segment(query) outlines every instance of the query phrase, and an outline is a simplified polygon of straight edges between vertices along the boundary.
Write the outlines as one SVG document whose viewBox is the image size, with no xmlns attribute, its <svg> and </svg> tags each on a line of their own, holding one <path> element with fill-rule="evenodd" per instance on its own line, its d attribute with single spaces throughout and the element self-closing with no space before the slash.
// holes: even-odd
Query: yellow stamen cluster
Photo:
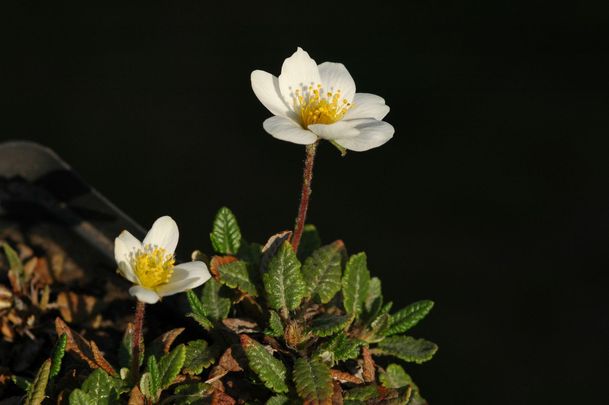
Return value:
<svg viewBox="0 0 609 405">
<path fill-rule="evenodd" d="M 342 97 L 340 90 L 324 92 L 323 86 L 319 83 L 316 88 L 311 85 L 302 92 L 297 89 L 294 93 L 294 103 L 296 112 L 300 114 L 301 123 L 305 128 L 312 124 L 330 124 L 342 119 L 351 106 L 347 99 Z"/>
<path fill-rule="evenodd" d="M 133 261 L 133 269 L 139 281 L 141 286 L 148 288 L 154 288 L 160 285 L 167 283 L 170 279 L 173 273 L 175 260 L 172 254 L 169 254 L 164 248 L 148 246 L 134 254 Z"/>
</svg>

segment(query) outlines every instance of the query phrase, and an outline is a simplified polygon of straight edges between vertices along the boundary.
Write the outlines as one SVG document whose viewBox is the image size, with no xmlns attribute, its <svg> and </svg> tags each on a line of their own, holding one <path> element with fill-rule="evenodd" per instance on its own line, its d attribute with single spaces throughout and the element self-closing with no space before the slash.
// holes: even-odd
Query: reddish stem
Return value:
<svg viewBox="0 0 609 405">
<path fill-rule="evenodd" d="M 304 228 L 310 196 L 312 191 L 311 186 L 314 162 L 318 141 L 306 146 L 306 156 L 303 174 L 303 182 L 301 194 L 300 204 L 293 237 L 292 240 L 292 245 L 295 252 L 297 252 L 298 248 Z"/>
<path fill-rule="evenodd" d="M 133 381 L 138 382 L 139 380 L 140 352 L 143 338 L 142 337 L 143 324 L 145 309 L 145 303 L 138 300 L 136 306 L 134 322 L 134 327 L 132 341 L 132 362 L 131 373 L 133 377 Z"/>
</svg>

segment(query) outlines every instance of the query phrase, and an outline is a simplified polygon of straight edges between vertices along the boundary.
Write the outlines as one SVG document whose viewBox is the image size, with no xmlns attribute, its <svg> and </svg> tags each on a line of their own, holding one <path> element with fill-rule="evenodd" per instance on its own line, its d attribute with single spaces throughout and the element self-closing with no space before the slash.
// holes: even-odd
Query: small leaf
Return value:
<svg viewBox="0 0 609 405">
<path fill-rule="evenodd" d="M 369 343 L 376 343 L 384 339 L 390 326 L 390 316 L 386 313 L 380 315 L 371 323 L 370 328 L 362 334 L 360 336 L 361 339 Z"/>
<path fill-rule="evenodd" d="M 246 263 L 242 261 L 234 261 L 218 266 L 218 268 L 220 275 L 220 281 L 224 284 L 232 288 L 236 288 L 252 296 L 257 296 L 258 292 L 255 284 L 251 281 Z"/>
<path fill-rule="evenodd" d="M 322 337 L 329 336 L 339 332 L 346 327 L 349 323 L 351 319 L 351 315 L 343 315 L 323 314 L 313 319 L 311 326 L 311 331 L 314 335 Z"/>
<path fill-rule="evenodd" d="M 302 274 L 307 290 L 307 296 L 315 298 L 319 302 L 324 303 L 328 303 L 341 288 L 341 266 L 343 257 L 345 253 L 344 243 L 340 240 L 316 250 L 305 261 L 302 268 Z"/>
<path fill-rule="evenodd" d="M 214 321 L 219 321 L 227 317 L 231 306 L 231 300 L 228 298 L 221 297 L 220 292 L 222 285 L 212 278 L 204 284 L 201 295 L 201 301 L 204 313 L 206 317 Z"/>
<path fill-rule="evenodd" d="M 356 387 L 344 392 L 344 401 L 367 401 L 378 397 L 378 391 L 375 385 L 368 385 Z"/>
<path fill-rule="evenodd" d="M 21 389 L 27 392 L 28 392 L 32 384 L 32 381 L 26 378 L 14 375 L 11 376 L 11 381 Z"/>
<path fill-rule="evenodd" d="M 51 359 L 47 359 L 42 365 L 38 371 L 28 391 L 25 401 L 25 405 L 40 405 L 45 397 L 45 393 L 50 373 L 52 361 Z"/>
<path fill-rule="evenodd" d="M 196 295 L 192 290 L 186 291 L 187 299 L 189 303 L 192 313 L 189 313 L 187 316 L 191 317 L 197 321 L 201 326 L 207 330 L 213 329 L 213 324 L 206 318 L 204 308 L 203 310 L 203 305 L 199 299 Z"/>
<path fill-rule="evenodd" d="M 203 398 L 208 397 L 214 390 L 210 384 L 199 382 L 184 384 L 180 385 L 175 388 L 174 395 L 169 398 L 172 400 L 167 402 L 174 404 L 182 405 L 199 404 L 203 402 Z"/>
<path fill-rule="evenodd" d="M 269 262 L 268 271 L 263 275 L 263 279 L 269 305 L 272 309 L 286 311 L 295 309 L 299 306 L 301 301 L 305 294 L 306 288 L 300 270 L 301 266 L 291 246 L 288 242 L 284 242 L 278 250 L 276 254 Z"/>
<path fill-rule="evenodd" d="M 148 357 L 147 367 L 149 376 L 148 387 L 146 394 L 142 389 L 142 393 L 150 399 L 154 401 L 158 399 L 159 394 L 161 390 L 161 386 L 160 371 L 155 356 L 152 355 Z"/>
<path fill-rule="evenodd" d="M 359 347 L 364 343 L 360 341 L 348 337 L 343 333 L 337 335 L 327 342 L 321 344 L 316 353 L 316 354 L 322 358 L 327 357 L 329 353 L 331 357 L 330 364 L 334 364 L 337 362 L 357 358 L 359 355 Z"/>
<path fill-rule="evenodd" d="M 438 348 L 436 344 L 423 339 L 418 339 L 408 336 L 391 336 L 379 342 L 377 347 L 373 350 L 373 354 L 394 356 L 407 362 L 414 362 L 419 364 L 430 360 L 436 352 Z"/>
<path fill-rule="evenodd" d="M 370 280 L 368 291 L 366 298 L 364 302 L 364 316 L 363 314 L 364 323 L 368 324 L 374 320 L 379 314 L 383 305 L 383 298 L 382 293 L 381 282 L 379 278 L 373 276 Z"/>
<path fill-rule="evenodd" d="M 332 380 L 329 367 L 320 360 L 316 358 L 310 361 L 303 358 L 299 358 L 294 362 L 293 379 L 299 396 L 308 404 L 314 405 L 327 404 L 333 393 Z"/>
<path fill-rule="evenodd" d="M 390 364 L 387 368 L 385 372 L 379 375 L 379 379 L 383 386 L 387 388 L 393 388 L 395 389 L 403 387 L 407 385 L 412 384 L 412 380 L 410 376 L 406 373 L 402 367 L 396 364 Z"/>
<path fill-rule="evenodd" d="M 123 383 L 109 375 L 101 369 L 95 369 L 87 378 L 83 383 L 81 389 L 93 400 L 95 404 L 106 405 L 114 404 L 116 399 L 116 387 Z"/>
<path fill-rule="evenodd" d="M 403 333 L 415 326 L 419 321 L 426 317 L 433 307 L 433 301 L 427 300 L 423 300 L 411 304 L 391 316 L 391 325 L 386 335 L 391 335 Z"/>
<path fill-rule="evenodd" d="M 173 383 L 174 380 L 182 368 L 185 361 L 185 346 L 181 344 L 170 352 L 161 357 L 159 361 L 160 385 L 162 390 L 164 389 Z"/>
<path fill-rule="evenodd" d="M 9 265 L 9 278 L 11 282 L 12 286 L 13 292 L 18 293 L 24 292 L 25 284 L 25 277 L 24 266 L 17 253 L 10 245 L 6 243 L 2 243 L 2 246 Z"/>
<path fill-rule="evenodd" d="M 69 396 L 69 405 L 96 405 L 96 401 L 86 393 L 80 389 L 74 389 Z"/>
<path fill-rule="evenodd" d="M 119 364 L 121 368 L 130 368 L 132 365 L 132 355 L 134 327 L 132 323 L 128 323 L 123 336 L 119 350 Z M 144 357 L 144 345 L 142 341 L 140 344 L 139 366 L 143 363 Z"/>
<path fill-rule="evenodd" d="M 210 349 L 206 341 L 204 340 L 195 340 L 189 342 L 186 346 L 185 359 L 183 367 L 185 373 L 193 375 L 197 375 L 210 366 L 215 362 L 215 351 Z"/>
<path fill-rule="evenodd" d="M 287 405 L 289 402 L 289 398 L 283 395 L 277 395 L 272 397 L 267 400 L 266 405 Z"/>
<path fill-rule="evenodd" d="M 342 289 L 344 306 L 347 313 L 357 316 L 361 313 L 363 304 L 367 295 L 370 277 L 366 261 L 366 256 L 364 252 L 351 256 L 346 266 L 346 269 L 342 281 Z"/>
<path fill-rule="evenodd" d="M 156 399 L 157 391 L 153 385 L 152 377 L 150 372 L 146 372 L 141 375 L 140 380 L 139 387 L 141 392 L 145 397 L 151 401 L 153 401 Z"/>
<path fill-rule="evenodd" d="M 52 378 L 56 376 L 59 372 L 61 367 L 63 356 L 64 358 L 67 341 L 67 334 L 64 333 L 60 335 L 53 351 L 52 356 L 52 364 L 49 377 Z"/>
<path fill-rule="evenodd" d="M 262 381 L 266 387 L 278 393 L 284 393 L 288 391 L 288 387 L 286 384 L 286 369 L 284 363 L 273 357 L 261 344 L 244 334 L 240 335 L 241 344 L 247 357 L 249 366 L 258 376 Z"/>
<path fill-rule="evenodd" d="M 269 310 L 270 315 L 269 320 L 269 329 L 265 333 L 272 336 L 277 337 L 284 335 L 284 328 L 280 316 L 274 310 Z"/>
<path fill-rule="evenodd" d="M 239 250 L 241 242 L 241 233 L 235 217 L 231 210 L 223 206 L 217 213 L 214 220 L 212 233 L 210 235 L 212 245 L 215 251 L 222 254 L 236 254 Z"/>
<path fill-rule="evenodd" d="M 168 331 L 156 338 L 148 345 L 148 349 L 147 353 L 154 356 L 159 357 L 166 353 L 170 351 L 171 346 L 175 340 L 186 328 L 176 328 Z"/>
<path fill-rule="evenodd" d="M 321 239 L 318 232 L 316 228 L 313 224 L 305 224 L 303 231 L 298 249 L 298 257 L 301 261 L 308 257 L 316 250 L 321 246 Z"/>
</svg>

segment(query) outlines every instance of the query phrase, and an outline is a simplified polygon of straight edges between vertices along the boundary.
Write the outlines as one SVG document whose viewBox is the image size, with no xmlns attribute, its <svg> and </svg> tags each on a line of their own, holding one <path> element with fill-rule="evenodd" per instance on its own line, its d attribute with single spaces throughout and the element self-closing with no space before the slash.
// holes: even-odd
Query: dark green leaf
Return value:
<svg viewBox="0 0 609 405">
<path fill-rule="evenodd" d="M 21 389 L 27 392 L 30 388 L 32 384 L 32 381 L 26 378 L 14 375 L 11 376 L 11 381 Z"/>
<path fill-rule="evenodd" d="M 332 379 L 330 373 L 330 368 L 320 360 L 316 358 L 310 361 L 303 358 L 299 358 L 294 362 L 293 378 L 298 394 L 307 404 L 317 405 L 325 403 L 331 398 L 333 391 Z"/>
<path fill-rule="evenodd" d="M 306 224 L 304 227 L 300 242 L 298 249 L 298 257 L 301 261 L 305 259 L 310 256 L 313 252 L 321 246 L 321 239 L 318 232 L 316 228 L 313 224 Z"/>
<path fill-rule="evenodd" d="M 274 310 L 269 310 L 270 315 L 269 320 L 269 329 L 265 332 L 268 334 L 275 337 L 284 336 L 284 328 L 281 320 L 279 315 Z"/>
<path fill-rule="evenodd" d="M 147 366 L 149 375 L 149 398 L 153 400 L 157 399 L 160 393 L 161 389 L 161 382 L 160 371 L 155 357 L 156 356 L 152 355 L 148 357 L 148 362 Z"/>
<path fill-rule="evenodd" d="M 159 361 L 160 385 L 162 390 L 164 389 L 173 383 L 175 378 L 179 373 L 183 366 L 185 361 L 185 346 L 182 343 L 170 352 L 161 357 Z"/>
<path fill-rule="evenodd" d="M 369 272 L 367 268 L 366 255 L 362 252 L 350 257 L 342 281 L 342 289 L 344 306 L 347 313 L 357 316 L 361 313 L 363 304 L 367 296 L 369 284 L 370 276 Z"/>
<path fill-rule="evenodd" d="M 302 268 L 302 274 L 307 290 L 307 297 L 314 297 L 317 301 L 325 304 L 329 302 L 341 288 L 341 265 L 345 250 L 344 245 L 342 241 L 335 242 L 316 250 L 305 261 Z"/>
<path fill-rule="evenodd" d="M 183 384 L 176 387 L 173 395 L 168 402 L 172 404 L 181 405 L 202 404 L 204 399 L 212 394 L 214 389 L 211 385 L 199 382 L 194 382 L 196 383 Z"/>
<path fill-rule="evenodd" d="M 262 381 L 266 387 L 278 393 L 284 393 L 288 391 L 288 387 L 286 384 L 286 369 L 284 364 L 279 360 L 275 358 L 259 343 L 248 336 L 244 335 L 240 335 L 241 343 L 247 357 L 249 366 L 258 376 Z"/>
<path fill-rule="evenodd" d="M 348 337 L 343 333 L 337 335 L 330 340 L 320 345 L 316 353 L 318 355 L 324 360 L 328 359 L 330 364 L 333 364 L 337 362 L 357 358 L 359 355 L 360 350 L 359 349 L 364 342 Z"/>
<path fill-rule="evenodd" d="M 121 344 L 119 348 L 119 365 L 123 368 L 130 368 L 132 365 L 132 357 L 133 335 L 134 332 L 133 328 L 133 324 L 129 323 L 126 329 L 122 339 Z M 138 358 L 140 367 L 143 363 L 144 359 L 144 343 L 143 340 L 140 344 L 140 354 Z"/>
<path fill-rule="evenodd" d="M 234 214 L 227 208 L 223 207 L 217 213 L 214 220 L 212 233 L 210 235 L 212 245 L 215 251 L 222 254 L 236 254 L 239 250 L 241 242 L 241 233 Z"/>
<path fill-rule="evenodd" d="M 266 290 L 268 303 L 271 308 L 277 310 L 293 310 L 297 308 L 305 294 L 305 286 L 300 269 L 301 266 L 291 246 L 288 242 L 284 242 L 269 263 L 268 270 L 263 276 L 264 285 Z"/>
<path fill-rule="evenodd" d="M 373 354 L 387 355 L 396 357 L 408 362 L 422 363 L 431 359 L 438 349 L 437 345 L 429 341 L 422 339 L 418 339 L 408 336 L 392 336 L 386 338 L 377 344 L 379 345 L 373 350 Z"/>
<path fill-rule="evenodd" d="M 222 297 L 220 293 L 221 286 L 222 285 L 212 278 L 204 284 L 202 291 L 201 300 L 203 310 L 207 318 L 215 321 L 219 321 L 227 317 L 231 306 L 231 300 L 228 298 Z"/>
<path fill-rule="evenodd" d="M 277 395 L 272 397 L 267 400 L 266 405 L 287 405 L 289 402 L 289 398 L 283 395 Z"/>
<path fill-rule="evenodd" d="M 59 372 L 61 367 L 63 356 L 64 356 L 67 343 L 67 334 L 64 333 L 60 335 L 53 351 L 52 356 L 52 366 L 51 366 L 49 378 L 55 377 Z"/>
<path fill-rule="evenodd" d="M 17 253 L 10 245 L 6 243 L 2 243 L 2 246 L 9 265 L 9 275 L 12 275 L 12 280 L 18 284 L 12 287 L 17 289 L 17 291 L 22 292 L 25 287 L 25 275 L 24 268 L 22 262 L 19 258 Z"/>
<path fill-rule="evenodd" d="M 95 369 L 87 378 L 83 383 L 81 389 L 93 400 L 95 404 L 106 405 L 114 404 L 116 399 L 116 387 L 122 383 L 118 380 L 108 375 L 107 373 L 100 369 Z"/>
<path fill-rule="evenodd" d="M 25 405 L 40 405 L 45 397 L 45 393 L 49 378 L 52 361 L 51 359 L 47 359 L 42 365 L 38 371 L 30 387 L 29 387 L 25 401 Z"/>
<path fill-rule="evenodd" d="M 210 348 L 205 340 L 195 340 L 187 343 L 186 347 L 185 360 L 183 366 L 184 372 L 193 375 L 197 375 L 207 368 L 215 362 L 215 351 Z"/>
<path fill-rule="evenodd" d="M 343 315 L 323 314 L 313 319 L 311 326 L 311 331 L 314 335 L 322 337 L 329 336 L 337 333 L 346 327 L 349 323 L 351 319 L 351 315 Z"/>
<path fill-rule="evenodd" d="M 74 389 L 69 396 L 69 405 L 96 405 L 96 401 L 87 394 L 83 391 L 79 389 Z"/>
<path fill-rule="evenodd" d="M 357 401 L 367 401 L 378 397 L 378 391 L 375 385 L 367 385 L 365 386 L 360 386 L 356 387 L 344 392 L 343 396 L 344 400 Z"/>
<path fill-rule="evenodd" d="M 365 341 L 369 343 L 375 343 L 380 341 L 384 339 L 390 326 L 390 316 L 386 313 L 378 316 L 371 324 L 369 329 L 365 333 L 360 336 Z"/>
<path fill-rule="evenodd" d="M 414 326 L 428 314 L 433 307 L 434 303 L 429 300 L 423 300 L 411 304 L 391 316 L 391 325 L 386 335 L 391 335 L 403 333 L 405 332 Z"/>
<path fill-rule="evenodd" d="M 217 267 L 220 274 L 220 281 L 228 286 L 232 288 L 237 288 L 242 291 L 245 292 L 254 297 L 258 295 L 257 288 L 250 278 L 246 262 L 240 261 L 235 261 L 227 263 Z"/>
<path fill-rule="evenodd" d="M 390 364 L 387 368 L 385 372 L 379 375 L 379 379 L 383 386 L 389 388 L 397 389 L 409 386 L 412 388 L 410 399 L 407 403 L 409 405 L 422 405 L 427 403 L 420 395 L 418 387 L 414 383 L 411 377 L 406 373 L 402 367 L 396 364 Z"/>
<path fill-rule="evenodd" d="M 187 316 L 191 317 L 197 321 L 201 326 L 207 330 L 213 329 L 213 324 L 207 319 L 205 315 L 205 311 L 201 302 L 194 292 L 191 289 L 186 292 L 187 297 L 192 313 L 189 313 Z"/>
</svg>

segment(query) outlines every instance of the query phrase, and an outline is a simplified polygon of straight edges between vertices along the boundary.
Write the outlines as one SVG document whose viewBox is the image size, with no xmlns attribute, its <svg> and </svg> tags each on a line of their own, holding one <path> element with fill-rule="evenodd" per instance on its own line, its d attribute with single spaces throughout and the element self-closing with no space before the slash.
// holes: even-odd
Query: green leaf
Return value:
<svg viewBox="0 0 609 405">
<path fill-rule="evenodd" d="M 215 362 L 215 351 L 210 348 L 205 340 L 195 340 L 187 343 L 183 368 L 185 373 L 193 375 L 197 375 L 210 366 Z"/>
<path fill-rule="evenodd" d="M 15 375 L 11 375 L 11 381 L 21 389 L 27 392 L 30 388 L 32 384 L 32 381 L 26 378 Z"/>
<path fill-rule="evenodd" d="M 83 383 L 81 389 L 93 400 L 95 404 L 106 405 L 114 404 L 117 398 L 116 389 L 122 382 L 108 375 L 107 373 L 100 369 L 95 369 L 87 378 Z"/>
<path fill-rule="evenodd" d="M 311 331 L 314 335 L 322 337 L 329 336 L 337 333 L 346 327 L 350 323 L 351 317 L 350 315 L 343 315 L 323 314 L 313 319 L 311 326 Z"/>
<path fill-rule="evenodd" d="M 263 276 L 264 285 L 266 290 L 268 303 L 271 308 L 277 310 L 293 310 L 297 308 L 305 294 L 306 288 L 300 270 L 301 265 L 296 256 L 291 246 L 288 242 L 284 242 L 269 263 L 268 270 Z"/>
<path fill-rule="evenodd" d="M 283 393 L 288 392 L 288 387 L 286 384 L 286 369 L 284 363 L 275 358 L 259 343 L 245 334 L 240 335 L 241 343 L 247 357 L 249 366 L 258 376 L 262 381 L 266 387 L 277 393 Z"/>
<path fill-rule="evenodd" d="M 303 260 L 308 257 L 316 250 L 321 246 L 321 239 L 318 232 L 316 228 L 313 224 L 305 224 L 301 238 L 299 246 L 297 255 L 300 260 Z"/>
<path fill-rule="evenodd" d="M 393 388 L 395 389 L 403 387 L 412 383 L 410 376 L 406 373 L 402 367 L 396 364 L 390 364 L 387 368 L 385 372 L 379 375 L 379 379 L 383 386 L 387 388 Z"/>
<path fill-rule="evenodd" d="M 234 261 L 217 267 L 221 277 L 220 281 L 228 286 L 232 288 L 236 288 L 247 293 L 252 296 L 257 296 L 258 292 L 255 284 L 251 281 L 248 270 L 247 265 L 244 261 Z"/>
<path fill-rule="evenodd" d="M 418 388 L 411 378 L 400 365 L 394 364 L 390 364 L 387 368 L 385 372 L 379 375 L 379 380 L 384 387 L 396 389 L 408 386 L 412 387 L 413 392 L 411 398 L 407 403 L 408 405 L 425 404 L 425 400 L 420 395 Z"/>
<path fill-rule="evenodd" d="M 411 304 L 391 316 L 391 325 L 386 335 L 391 335 L 403 333 L 415 326 L 419 321 L 426 317 L 433 307 L 434 305 L 433 301 L 427 300 L 423 300 Z"/>
<path fill-rule="evenodd" d="M 41 404 L 45 397 L 45 393 L 50 373 L 52 361 L 51 359 L 47 359 L 42 365 L 39 369 L 33 381 L 31 386 L 29 387 L 25 401 L 25 405 L 37 405 Z"/>
<path fill-rule="evenodd" d="M 80 389 L 74 389 L 69 396 L 69 405 L 96 405 L 96 401 L 86 393 Z"/>
<path fill-rule="evenodd" d="M 265 333 L 275 337 L 284 336 L 284 328 L 280 316 L 274 310 L 269 310 L 270 315 L 269 320 L 269 328 Z"/>
<path fill-rule="evenodd" d="M 386 338 L 377 344 L 379 345 L 372 351 L 375 354 L 394 356 L 407 362 L 414 362 L 419 364 L 430 360 L 436 352 L 438 348 L 435 343 L 422 339 L 418 339 L 408 336 L 392 336 Z"/>
<path fill-rule="evenodd" d="M 194 292 L 191 289 L 186 292 L 187 297 L 192 313 L 187 314 L 187 316 L 191 317 L 197 321 L 201 326 L 207 330 L 213 329 L 213 324 L 207 319 L 205 315 L 205 311 L 201 302 Z"/>
<path fill-rule="evenodd" d="M 368 385 L 364 386 L 360 386 L 356 387 L 344 392 L 343 399 L 351 401 L 367 401 L 378 397 L 378 391 L 375 385 Z"/>
<path fill-rule="evenodd" d="M 149 377 L 148 386 L 148 398 L 154 400 L 158 399 L 161 389 L 161 381 L 160 372 L 155 355 L 148 356 L 148 362 L 147 366 Z"/>
<path fill-rule="evenodd" d="M 23 291 L 25 284 L 25 275 L 24 268 L 22 262 L 19 258 L 17 253 L 10 245 L 6 243 L 2 243 L 2 246 L 9 265 L 9 274 L 13 275 L 13 280 L 17 281 L 17 286 L 12 286 L 17 288 L 18 291 Z"/>
<path fill-rule="evenodd" d="M 344 306 L 347 313 L 357 316 L 361 313 L 363 304 L 368 292 L 370 276 L 367 266 L 366 256 L 364 252 L 351 256 L 346 266 L 346 269 L 342 281 L 342 289 Z"/>
<path fill-rule="evenodd" d="M 201 299 L 202 307 L 205 315 L 212 320 L 219 321 L 227 317 L 231 306 L 231 300 L 220 295 L 221 284 L 216 281 L 215 279 L 211 278 L 204 285 L 202 290 Z"/>
<path fill-rule="evenodd" d="M 164 389 L 173 383 L 174 380 L 179 373 L 183 366 L 185 361 L 185 345 L 180 344 L 170 352 L 162 356 L 159 362 L 160 388 Z"/>
<path fill-rule="evenodd" d="M 337 335 L 330 340 L 320 345 L 316 353 L 319 356 L 323 359 L 330 357 L 329 363 L 333 365 L 337 362 L 357 358 L 360 352 L 359 348 L 364 342 L 347 337 L 344 333 L 342 333 Z"/>
<path fill-rule="evenodd" d="M 129 324 L 124 333 L 119 350 L 119 364 L 121 368 L 130 368 L 132 365 L 132 360 L 133 352 L 132 354 L 133 343 L 133 325 Z M 141 346 L 139 359 L 140 367 L 143 362 L 144 358 L 143 354 L 144 352 L 144 345 L 142 341 L 140 345 Z"/>
<path fill-rule="evenodd" d="M 222 254 L 236 254 L 239 250 L 241 242 L 241 233 L 235 217 L 231 210 L 223 206 L 218 212 L 215 217 L 213 224 L 213 229 L 210 238 L 215 251 Z"/>
<path fill-rule="evenodd" d="M 154 384 L 152 380 L 151 372 L 146 372 L 141 375 L 140 380 L 139 387 L 142 395 L 151 401 L 155 401 L 157 396 L 158 390 L 155 390 Z"/>
<path fill-rule="evenodd" d="M 212 394 L 214 389 L 210 384 L 199 382 L 194 382 L 196 383 L 183 384 L 176 387 L 173 395 L 168 403 L 181 405 L 202 404 L 204 398 Z"/>
<path fill-rule="evenodd" d="M 345 249 L 342 241 L 335 242 L 316 250 L 305 261 L 302 268 L 302 273 L 306 288 L 308 297 L 314 297 L 317 301 L 325 304 L 329 302 L 341 288 L 341 264 Z"/>
<path fill-rule="evenodd" d="M 267 400 L 266 405 L 285 405 L 289 403 L 289 398 L 283 395 L 277 395 L 272 397 Z"/>
<path fill-rule="evenodd" d="M 64 355 L 67 343 L 67 334 L 63 333 L 65 334 L 60 335 L 52 353 L 52 363 L 50 371 L 49 378 L 53 378 L 59 373 Z"/>
<path fill-rule="evenodd" d="M 364 302 L 364 314 L 363 316 L 365 325 L 371 323 L 379 314 L 383 305 L 383 298 L 382 293 L 381 282 L 379 278 L 373 276 L 370 280 L 368 291 L 366 298 Z"/>
<path fill-rule="evenodd" d="M 333 391 L 332 379 L 330 373 L 330 368 L 319 359 L 315 358 L 310 361 L 304 358 L 299 358 L 294 362 L 293 379 L 299 396 L 308 404 L 315 405 L 325 403 L 331 398 Z"/>
</svg>

